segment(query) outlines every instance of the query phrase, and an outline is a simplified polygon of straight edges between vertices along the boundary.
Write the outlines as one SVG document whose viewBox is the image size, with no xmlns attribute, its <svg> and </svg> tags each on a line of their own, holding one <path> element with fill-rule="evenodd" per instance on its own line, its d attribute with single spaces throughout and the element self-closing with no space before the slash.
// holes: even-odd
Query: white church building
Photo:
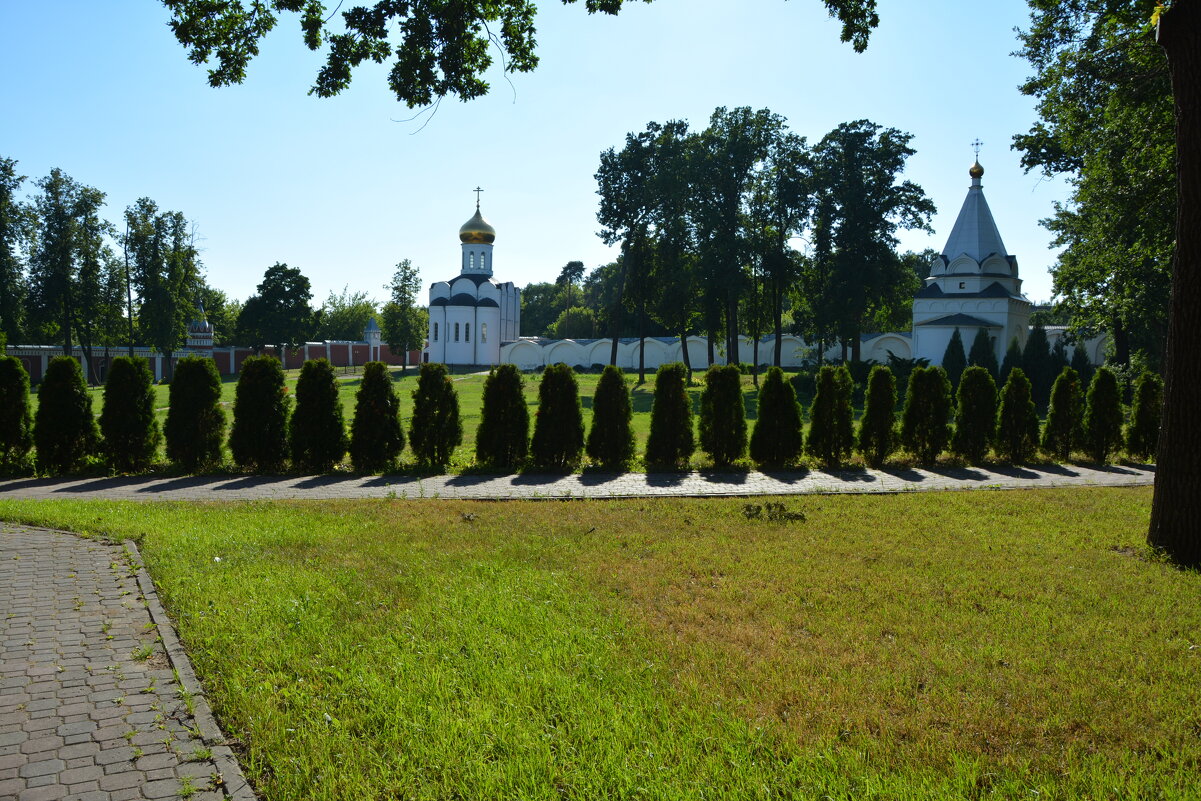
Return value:
<svg viewBox="0 0 1201 801">
<path fill-rule="evenodd" d="M 890 355 L 900 358 L 923 358 L 940 365 L 954 331 L 958 328 L 966 351 L 981 328 L 989 334 L 999 363 L 1013 338 L 1023 347 L 1028 337 L 1032 304 L 1022 293 L 1017 258 L 1007 251 L 982 189 L 983 169 L 978 160 L 968 169 L 972 183 L 942 252 L 932 261 L 930 274 L 914 298 L 912 331 L 863 335 L 860 358 L 886 364 Z M 520 336 L 520 291 L 511 283 L 498 283 L 492 279 L 495 230 L 482 216 L 477 199 L 476 214 L 461 227 L 462 266 L 459 277 L 430 286 L 430 325 L 423 360 L 457 366 L 489 366 L 509 362 L 526 371 L 557 363 L 586 367 L 610 363 L 610 339 L 554 339 Z M 641 359 L 649 369 L 684 359 L 678 337 L 648 337 L 643 344 L 636 337 L 619 340 L 617 363 L 621 368 L 637 368 Z M 798 367 L 817 358 L 816 348 L 796 335 L 785 335 L 782 350 L 782 367 Z M 708 346 L 703 336 L 687 338 L 688 355 L 693 368 L 707 368 Z M 1075 346 L 1084 347 L 1091 363 L 1104 363 L 1106 338 L 1096 337 Z M 774 337 L 760 340 L 757 362 L 765 366 L 773 363 Z M 754 358 L 754 342 L 744 335 L 739 342 L 738 362 L 750 363 Z M 1051 346 L 1067 332 L 1064 327 L 1046 328 Z M 826 359 L 839 359 L 842 348 L 835 343 L 823 354 Z M 716 357 L 725 363 L 724 352 Z"/>
</svg>

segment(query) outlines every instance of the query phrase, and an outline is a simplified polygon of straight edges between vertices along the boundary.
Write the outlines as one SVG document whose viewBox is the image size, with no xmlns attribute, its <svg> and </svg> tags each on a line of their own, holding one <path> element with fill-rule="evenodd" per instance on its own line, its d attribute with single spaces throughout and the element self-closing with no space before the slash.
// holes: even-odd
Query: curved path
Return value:
<svg viewBox="0 0 1201 801">
<path fill-rule="evenodd" d="M 0 481 L 0 498 L 59 498 L 127 500 L 229 500 L 386 498 L 545 499 L 662 496 L 695 497 L 845 493 L 890 493 L 911 491 L 1026 488 L 1072 486 L 1138 486 L 1154 484 L 1154 465 L 1038 465 L 921 469 L 911 468 L 883 470 L 750 472 L 632 473 L 617 474 L 588 471 L 566 475 L 530 473 L 513 475 L 473 474 L 430 476 L 402 475 L 364 476 L 339 473 L 315 476 L 206 476 L 27 479 Z"/>
</svg>

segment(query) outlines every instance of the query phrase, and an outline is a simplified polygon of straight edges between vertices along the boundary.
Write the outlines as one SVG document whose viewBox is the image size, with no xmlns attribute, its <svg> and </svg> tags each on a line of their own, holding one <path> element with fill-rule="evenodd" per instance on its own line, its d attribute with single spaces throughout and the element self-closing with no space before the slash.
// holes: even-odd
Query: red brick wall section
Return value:
<svg viewBox="0 0 1201 801">
<path fill-rule="evenodd" d="M 230 355 L 228 352 L 214 351 L 214 358 L 219 374 L 223 375 L 227 375 L 231 373 L 230 366 Z"/>
</svg>

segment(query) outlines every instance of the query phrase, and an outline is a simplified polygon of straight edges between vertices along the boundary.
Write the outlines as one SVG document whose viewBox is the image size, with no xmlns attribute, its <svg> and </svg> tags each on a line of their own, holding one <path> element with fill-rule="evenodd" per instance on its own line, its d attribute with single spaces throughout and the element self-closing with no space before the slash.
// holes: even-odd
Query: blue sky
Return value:
<svg viewBox="0 0 1201 801">
<path fill-rule="evenodd" d="M 904 233 L 902 248 L 942 248 L 967 189 L 972 139 L 983 139 L 984 189 L 1008 249 L 1018 257 L 1027 296 L 1038 301 L 1051 298 L 1049 235 L 1038 223 L 1067 192 L 1065 184 L 1022 172 L 1009 141 L 1034 121 L 1033 103 L 1016 90 L 1030 68 L 1011 54 L 1028 12 L 1020 0 L 925 0 L 920 3 L 880 0 L 881 24 L 863 55 L 838 42 L 838 27 L 817 0 L 670 0 L 632 5 L 618 17 L 588 16 L 581 6 L 542 0 L 538 19 L 539 69 L 506 81 L 497 69 L 490 96 L 469 103 L 446 100 L 424 127 L 386 89 L 383 66 L 362 70 L 344 95 L 325 101 L 306 95 L 322 59 L 302 46 L 295 18 L 286 18 L 265 44 L 244 85 L 212 90 L 167 29 L 168 11 L 152 0 L 0 0 L 0 155 L 17 159 L 20 172 L 34 180 L 55 167 L 108 193 L 108 218 L 119 223 L 123 208 L 145 195 L 197 224 L 208 281 L 238 298 L 249 296 L 269 265 L 279 260 L 301 269 L 312 281 L 316 303 L 345 286 L 381 297 L 396 261 L 411 257 L 427 283 L 458 274 L 458 228 L 473 212 L 475 185 L 483 186 L 483 211 L 497 229 L 495 277 L 521 284 L 554 279 L 565 262 L 580 258 L 590 269 L 615 255 L 597 238 L 595 172 L 600 152 L 652 120 L 685 119 L 702 128 L 716 105 L 766 107 L 788 118 L 791 129 L 815 142 L 840 122 L 864 118 L 915 134 L 905 177 L 920 183 L 938 207 L 934 234 Z"/>
</svg>

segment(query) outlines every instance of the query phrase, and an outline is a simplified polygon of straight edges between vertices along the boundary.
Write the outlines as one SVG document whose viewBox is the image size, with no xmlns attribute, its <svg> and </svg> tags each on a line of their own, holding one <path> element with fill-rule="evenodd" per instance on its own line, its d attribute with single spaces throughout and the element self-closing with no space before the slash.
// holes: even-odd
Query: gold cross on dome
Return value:
<svg viewBox="0 0 1201 801">
<path fill-rule="evenodd" d="M 971 144 L 974 150 L 975 155 L 978 161 L 979 150 L 983 144 L 977 137 Z"/>
<path fill-rule="evenodd" d="M 480 195 L 483 191 L 477 184 L 477 188 L 473 190 L 477 195 L 477 211 L 480 207 Z"/>
</svg>

